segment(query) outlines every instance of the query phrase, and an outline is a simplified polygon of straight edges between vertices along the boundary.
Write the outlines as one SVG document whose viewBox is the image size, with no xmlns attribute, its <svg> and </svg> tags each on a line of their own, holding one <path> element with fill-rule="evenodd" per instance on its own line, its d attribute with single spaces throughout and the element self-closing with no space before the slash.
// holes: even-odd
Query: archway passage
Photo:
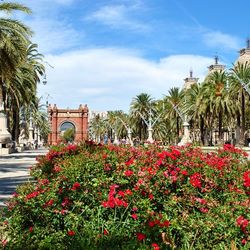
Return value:
<svg viewBox="0 0 250 250">
<path fill-rule="evenodd" d="M 76 128 L 75 130 L 75 126 L 72 122 L 66 121 L 62 123 L 60 127 L 60 131 L 61 133 L 64 132 L 69 129 L 73 129 L 75 132 Z"/>
<path fill-rule="evenodd" d="M 49 120 L 51 128 L 51 132 L 48 137 L 48 143 L 51 145 L 55 145 L 62 141 L 62 135 L 66 130 L 71 128 L 74 129 L 74 142 L 78 142 L 89 139 L 88 138 L 88 109 L 87 105 L 84 106 L 80 105 L 78 109 L 58 109 L 56 105 L 53 106 L 53 108 L 50 104 L 48 107 L 48 112 Z"/>
<path fill-rule="evenodd" d="M 73 142 L 75 138 L 75 133 L 76 131 L 75 126 L 72 122 L 66 121 L 62 123 L 60 127 L 60 136 L 63 142 L 67 143 L 69 142 Z"/>
</svg>

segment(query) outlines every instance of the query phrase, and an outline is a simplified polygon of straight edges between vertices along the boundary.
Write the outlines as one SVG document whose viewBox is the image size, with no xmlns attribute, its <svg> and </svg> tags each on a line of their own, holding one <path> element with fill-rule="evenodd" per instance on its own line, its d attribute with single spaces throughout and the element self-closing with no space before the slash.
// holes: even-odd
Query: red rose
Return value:
<svg viewBox="0 0 250 250">
<path fill-rule="evenodd" d="M 130 216 L 135 220 L 139 219 L 138 218 L 138 217 L 135 213 Z"/>
<path fill-rule="evenodd" d="M 74 236 L 75 234 L 75 232 L 71 230 L 70 230 L 66 233 L 70 236 Z"/>
<path fill-rule="evenodd" d="M 138 232 L 136 234 L 137 238 L 139 241 L 143 241 L 146 237 L 146 235 L 142 233 Z"/>
<path fill-rule="evenodd" d="M 158 244 L 156 243 L 152 243 L 151 245 L 154 249 L 155 250 L 160 250 L 160 248 Z"/>
</svg>

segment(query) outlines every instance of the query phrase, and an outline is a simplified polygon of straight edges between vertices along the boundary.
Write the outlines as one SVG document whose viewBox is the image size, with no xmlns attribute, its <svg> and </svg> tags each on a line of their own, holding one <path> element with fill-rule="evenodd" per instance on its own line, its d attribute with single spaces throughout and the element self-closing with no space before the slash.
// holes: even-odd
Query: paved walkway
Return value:
<svg viewBox="0 0 250 250">
<path fill-rule="evenodd" d="M 36 157 L 40 155 L 44 155 L 49 150 L 45 149 L 39 149 L 35 150 L 26 150 L 19 153 L 15 153 L 3 156 L 0 156 L 0 206 L 4 206 L 4 201 L 12 196 L 13 192 L 15 191 L 17 186 L 25 182 L 30 181 L 28 180 L 32 178 L 29 175 L 29 168 L 36 163 Z"/>
</svg>

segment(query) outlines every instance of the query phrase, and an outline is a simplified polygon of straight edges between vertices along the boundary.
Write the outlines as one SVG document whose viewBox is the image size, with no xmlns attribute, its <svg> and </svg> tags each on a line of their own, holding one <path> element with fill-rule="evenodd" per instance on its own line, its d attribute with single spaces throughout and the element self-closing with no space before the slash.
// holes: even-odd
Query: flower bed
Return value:
<svg viewBox="0 0 250 250">
<path fill-rule="evenodd" d="M 26 247 L 42 249 L 166 249 L 250 249 L 250 227 L 249 223 L 250 215 L 250 178 L 249 163 L 244 152 L 231 146 L 227 145 L 216 153 L 203 153 L 200 148 L 186 147 L 170 147 L 166 150 L 155 146 L 136 148 L 97 145 L 87 143 L 81 146 L 71 146 L 54 148 L 31 169 L 31 175 L 37 179 L 37 183 L 28 183 L 19 187 L 14 198 L 10 200 L 3 224 L 8 235 L 8 239 L 3 238 L 2 242 L 6 248 L 28 249 Z"/>
</svg>

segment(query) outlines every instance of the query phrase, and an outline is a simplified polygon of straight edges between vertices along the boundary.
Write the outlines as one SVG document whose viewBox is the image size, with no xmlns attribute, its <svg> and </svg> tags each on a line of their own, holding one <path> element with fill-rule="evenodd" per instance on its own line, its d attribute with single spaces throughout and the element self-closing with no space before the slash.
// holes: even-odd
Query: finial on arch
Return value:
<svg viewBox="0 0 250 250">
<path fill-rule="evenodd" d="M 193 78 L 193 70 L 194 69 L 190 68 L 190 78 Z"/>
<path fill-rule="evenodd" d="M 218 61 L 219 59 L 218 55 L 215 55 L 215 64 L 218 65 Z"/>
</svg>

